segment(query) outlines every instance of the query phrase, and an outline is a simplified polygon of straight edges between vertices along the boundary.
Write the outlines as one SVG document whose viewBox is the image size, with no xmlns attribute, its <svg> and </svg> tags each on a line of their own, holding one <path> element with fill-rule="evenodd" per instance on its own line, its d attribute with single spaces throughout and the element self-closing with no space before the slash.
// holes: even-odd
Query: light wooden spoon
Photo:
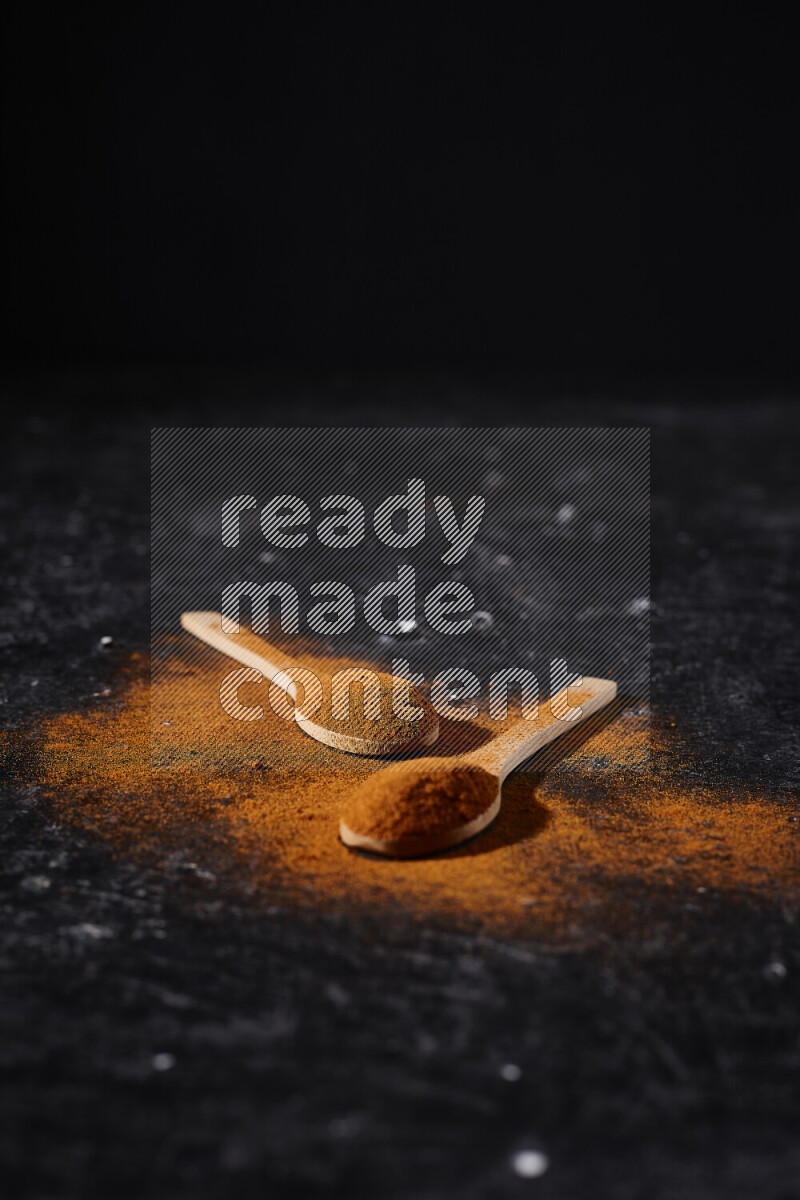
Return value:
<svg viewBox="0 0 800 1200">
<path fill-rule="evenodd" d="M 553 700 L 540 706 L 538 721 L 519 720 L 488 744 L 457 758 L 425 758 L 395 764 L 368 778 L 354 794 L 339 826 L 343 844 L 389 857 L 404 858 L 430 854 L 456 845 L 484 830 L 500 811 L 502 782 L 515 767 L 561 735 L 572 730 L 615 698 L 618 686 L 612 681 L 586 676 L 581 683 L 561 690 Z M 485 807 L 466 822 L 447 824 L 447 803 L 463 814 L 465 804 L 474 806 L 485 802 Z M 572 720 L 554 717 L 551 708 L 562 714 L 572 707 L 582 709 L 579 717 Z M 431 821 L 431 800 L 441 804 L 443 821 Z M 386 803 L 387 789 L 392 801 Z"/>
<path fill-rule="evenodd" d="M 348 735 L 295 711 L 295 721 L 307 735 L 331 747 L 358 755 L 383 756 L 416 750 L 433 744 L 439 735 L 439 721 L 435 709 L 411 688 L 411 694 L 416 706 L 423 709 L 423 717 L 415 723 L 411 737 L 408 732 L 410 722 L 398 722 L 395 727 L 382 716 L 376 719 L 374 734 L 368 738 Z M 223 632 L 221 613 L 209 611 L 183 612 L 180 623 L 184 629 L 229 657 L 260 672 L 268 681 L 275 681 L 296 704 L 298 691 L 293 683 L 281 673 L 300 665 L 292 658 L 245 629 L 232 636 Z M 387 686 L 394 677 L 384 676 Z"/>
</svg>

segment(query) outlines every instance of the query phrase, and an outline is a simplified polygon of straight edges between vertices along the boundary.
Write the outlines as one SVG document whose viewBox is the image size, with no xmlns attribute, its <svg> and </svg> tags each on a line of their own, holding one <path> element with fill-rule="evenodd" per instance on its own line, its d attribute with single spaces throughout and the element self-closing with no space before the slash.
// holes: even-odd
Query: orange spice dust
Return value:
<svg viewBox="0 0 800 1200">
<path fill-rule="evenodd" d="M 233 722 L 220 707 L 217 691 L 226 666 L 215 651 L 189 643 L 188 637 L 173 639 L 170 656 L 159 672 L 159 698 L 151 713 L 148 661 L 134 655 L 109 699 L 95 709 L 50 716 L 27 734 L 31 779 L 38 782 L 55 818 L 107 842 L 116 855 L 157 867 L 176 855 L 189 856 L 207 879 L 210 902 L 223 883 L 253 903 L 345 911 L 391 910 L 476 928 L 547 937 L 558 944 L 611 929 L 645 936 L 660 912 L 705 890 L 750 905 L 800 905 L 797 838 L 788 796 L 695 783 L 686 751 L 663 730 L 650 731 L 645 718 L 616 704 L 551 745 L 505 781 L 501 814 L 487 831 L 469 843 L 428 859 L 386 860 L 348 851 L 337 838 L 338 819 L 355 787 L 387 763 L 331 750 L 273 714 L 266 702 L 262 721 Z M 470 724 L 443 721 L 439 742 L 421 753 L 444 757 L 482 743 L 501 727 L 482 715 Z M 246 705 L 257 700 L 246 684 L 239 695 Z"/>
</svg>

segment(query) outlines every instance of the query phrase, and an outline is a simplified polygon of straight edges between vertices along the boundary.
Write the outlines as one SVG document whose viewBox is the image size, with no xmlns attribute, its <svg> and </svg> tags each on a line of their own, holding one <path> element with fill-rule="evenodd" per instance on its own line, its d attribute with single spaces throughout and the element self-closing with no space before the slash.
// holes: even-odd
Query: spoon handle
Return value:
<svg viewBox="0 0 800 1200">
<path fill-rule="evenodd" d="M 186 630 L 232 659 L 257 670 L 270 681 L 288 668 L 297 666 L 296 661 L 247 630 L 241 629 L 238 634 L 228 635 L 222 631 L 220 613 L 209 611 L 183 612 L 180 625 Z M 291 695 L 294 690 L 294 683 L 283 688 Z M 283 686 L 283 681 L 278 679 L 278 686 Z"/>
<path fill-rule="evenodd" d="M 540 704 L 538 719 L 534 722 L 523 719 L 516 722 L 505 732 L 486 745 L 463 756 L 463 760 L 481 767 L 499 778 L 500 782 L 517 766 L 553 740 L 575 728 L 614 699 L 618 690 L 615 681 L 584 676 L 582 682 L 563 689 L 552 700 L 561 702 L 561 709 L 556 703 L 557 711 L 580 707 L 581 715 L 575 719 L 559 719 L 552 714 L 550 701 Z M 572 695 L 567 699 L 569 690 Z"/>
</svg>

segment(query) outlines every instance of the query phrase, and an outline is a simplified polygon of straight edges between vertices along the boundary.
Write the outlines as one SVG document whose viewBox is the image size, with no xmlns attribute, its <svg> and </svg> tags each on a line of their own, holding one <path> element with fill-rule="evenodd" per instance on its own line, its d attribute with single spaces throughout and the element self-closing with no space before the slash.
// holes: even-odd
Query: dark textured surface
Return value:
<svg viewBox="0 0 800 1200">
<path fill-rule="evenodd" d="M 157 875 L 58 825 L 33 787 L 11 777 L 2 802 L 2 1152 L 7 1196 L 325 1196 L 760 1197 L 785 1200 L 797 1194 L 798 913 L 721 899 L 694 909 L 677 904 L 666 936 L 592 951 L 416 926 L 397 912 L 355 920 L 338 912 L 249 911 L 226 893 L 209 900 L 204 883 Z M 148 439 L 151 424 L 648 423 L 653 429 L 653 698 L 657 712 L 700 748 L 706 779 L 733 778 L 780 793 L 796 781 L 798 700 L 796 419 L 790 398 L 680 389 L 614 389 L 584 397 L 523 380 L 448 376 L 303 379 L 245 373 L 133 372 L 17 378 L 7 385 L 2 494 L 6 591 L 1 632 L 4 726 L 28 736 L 42 713 L 91 705 L 128 651 L 148 649 Z M 510 1159 L 523 1148 L 542 1148 L 551 1164 L 540 1180 L 515 1177 Z M 502 1079 L 503 1063 L 519 1064 L 520 1080 Z"/>
</svg>

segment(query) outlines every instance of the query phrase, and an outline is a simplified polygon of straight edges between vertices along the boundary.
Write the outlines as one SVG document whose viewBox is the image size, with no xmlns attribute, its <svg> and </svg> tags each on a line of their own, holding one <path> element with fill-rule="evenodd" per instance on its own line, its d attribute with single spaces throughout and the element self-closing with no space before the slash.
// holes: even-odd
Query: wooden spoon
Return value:
<svg viewBox="0 0 800 1200">
<path fill-rule="evenodd" d="M 500 812 L 502 781 L 515 767 L 556 738 L 572 730 L 616 697 L 616 682 L 585 676 L 581 684 L 563 690 L 549 703 L 541 705 L 538 721 L 519 720 L 487 745 L 457 758 L 426 758 L 397 763 L 371 776 L 356 790 L 340 823 L 340 836 L 343 844 L 385 856 L 403 858 L 425 855 L 457 845 L 484 830 Z M 557 719 L 551 711 L 564 712 L 571 706 L 582 709 L 578 719 Z M 448 807 L 459 816 L 456 824 L 448 824 Z M 470 809 L 477 810 L 467 821 L 462 818 Z M 443 819 L 436 820 L 440 808 Z"/>
<path fill-rule="evenodd" d="M 305 733 L 328 746 L 354 754 L 385 756 L 415 750 L 433 744 L 438 737 L 439 725 L 437 711 L 411 687 L 410 695 L 415 707 L 421 708 L 424 716 L 411 727 L 413 731 L 409 736 L 410 722 L 393 722 L 382 715 L 374 721 L 374 734 L 367 738 L 349 735 L 309 717 L 304 717 L 296 709 L 294 719 Z M 221 613 L 208 611 L 182 613 L 181 624 L 184 629 L 234 660 L 257 670 L 269 681 L 275 681 L 296 704 L 297 690 L 294 683 L 280 674 L 301 664 L 245 629 L 232 636 L 223 632 Z M 404 687 L 408 685 L 391 677 L 379 675 L 383 692 L 396 682 Z"/>
</svg>

